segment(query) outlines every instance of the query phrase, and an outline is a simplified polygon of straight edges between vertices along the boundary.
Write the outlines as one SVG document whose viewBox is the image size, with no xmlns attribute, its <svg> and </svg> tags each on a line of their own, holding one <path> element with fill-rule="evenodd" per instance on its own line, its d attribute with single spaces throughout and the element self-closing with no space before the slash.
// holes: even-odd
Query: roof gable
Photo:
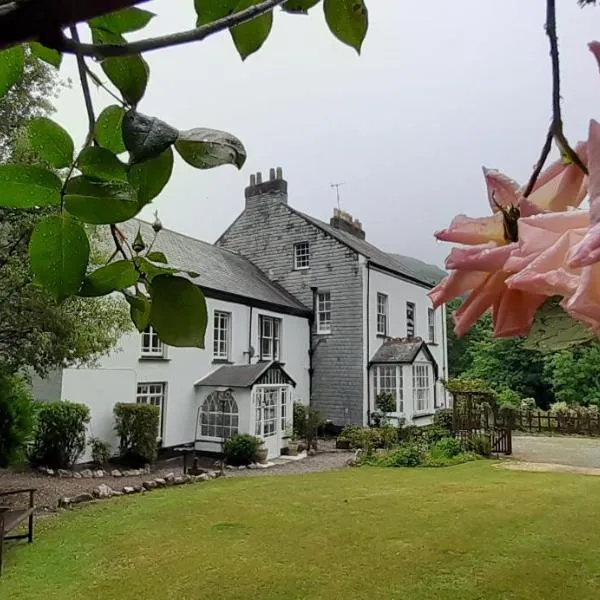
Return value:
<svg viewBox="0 0 600 600">
<path fill-rule="evenodd" d="M 422 339 L 418 338 L 390 338 L 385 340 L 375 353 L 370 362 L 371 365 L 378 364 L 412 364 L 422 353 L 426 358 L 432 364 L 436 378 L 438 374 L 438 366 L 436 361 L 428 346 Z"/>
<path fill-rule="evenodd" d="M 247 365 L 223 365 L 211 373 L 194 383 L 195 387 L 201 386 L 214 387 L 241 388 L 249 388 L 257 384 L 290 384 L 295 387 L 296 383 L 286 372 L 278 362 L 272 361 Z"/>
</svg>

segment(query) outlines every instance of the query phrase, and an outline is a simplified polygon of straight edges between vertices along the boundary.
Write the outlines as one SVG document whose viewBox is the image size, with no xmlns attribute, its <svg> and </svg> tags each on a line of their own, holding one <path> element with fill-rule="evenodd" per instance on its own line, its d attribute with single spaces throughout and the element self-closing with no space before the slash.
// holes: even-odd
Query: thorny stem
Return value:
<svg viewBox="0 0 600 600">
<path fill-rule="evenodd" d="M 571 162 L 575 164 L 587 175 L 587 168 L 575 151 L 569 144 L 564 134 L 561 110 L 560 75 L 560 68 L 558 44 L 556 25 L 556 11 L 555 0 L 546 0 L 546 33 L 549 39 L 552 70 L 552 121 L 539 159 L 523 194 L 525 198 L 531 194 L 538 178 L 550 152 L 553 139 L 556 139 L 561 151 Z"/>
<path fill-rule="evenodd" d="M 110 227 L 111 234 L 117 250 L 123 257 L 126 260 L 130 259 L 125 252 L 121 243 L 119 239 L 119 235 L 122 235 L 115 224 L 111 224 Z"/>
<path fill-rule="evenodd" d="M 74 36 L 70 39 L 65 39 L 59 49 L 64 52 L 99 58 L 113 57 L 144 53 L 150 51 L 184 44 L 196 41 L 200 41 L 216 33 L 236 25 L 242 24 L 268 12 L 277 6 L 282 4 L 287 0 L 265 0 L 248 8 L 215 21 L 190 30 L 153 38 L 137 41 L 122 45 L 106 44 L 82 44 Z"/>
<path fill-rule="evenodd" d="M 125 107 L 126 105 L 124 101 L 116 94 L 91 70 L 88 65 L 85 64 L 86 72 L 89 77 L 96 85 L 100 87 L 110 95 L 114 99 L 120 104 Z"/>
</svg>

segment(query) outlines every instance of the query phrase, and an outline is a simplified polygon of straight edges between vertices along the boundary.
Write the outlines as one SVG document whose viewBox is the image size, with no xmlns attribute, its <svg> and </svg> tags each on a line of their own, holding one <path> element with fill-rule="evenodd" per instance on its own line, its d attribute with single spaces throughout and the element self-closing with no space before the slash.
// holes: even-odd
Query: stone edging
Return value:
<svg viewBox="0 0 600 600">
<path fill-rule="evenodd" d="M 134 486 L 126 486 L 119 490 L 115 490 L 105 484 L 100 485 L 90 493 L 82 493 L 72 497 L 63 497 L 58 500 L 58 508 L 67 508 L 71 506 L 95 500 L 139 493 L 144 493 L 155 489 L 200 482 L 218 478 L 224 474 L 219 471 L 211 471 L 198 475 L 189 475 L 175 476 L 172 472 L 161 478 L 152 479 L 145 481 L 140 485 Z"/>
<path fill-rule="evenodd" d="M 109 476 L 114 478 L 140 476 L 151 473 L 150 466 L 146 464 L 146 467 L 142 469 L 133 469 L 125 470 L 113 469 L 110 473 L 101 469 L 84 469 L 80 471 L 61 469 L 53 469 L 45 467 L 40 467 L 36 470 L 40 473 L 51 477 L 84 479 L 93 478 L 103 478 Z"/>
</svg>

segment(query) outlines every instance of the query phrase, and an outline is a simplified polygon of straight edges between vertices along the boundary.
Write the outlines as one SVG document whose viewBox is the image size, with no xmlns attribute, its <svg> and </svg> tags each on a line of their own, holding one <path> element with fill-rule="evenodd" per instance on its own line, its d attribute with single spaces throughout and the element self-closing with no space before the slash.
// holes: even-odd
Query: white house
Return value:
<svg viewBox="0 0 600 600">
<path fill-rule="evenodd" d="M 171 265 L 201 274 L 196 280 L 206 296 L 209 319 L 204 349 L 166 347 L 151 328 L 141 334 L 135 332 L 125 335 L 113 351 L 92 368 L 66 368 L 48 380 L 34 382 L 34 394 L 41 400 L 62 399 L 86 404 L 91 410 L 90 435 L 112 443 L 116 447 L 118 443 L 114 429 L 113 407 L 118 402 L 150 403 L 159 407 L 161 446 L 167 448 L 195 442 L 197 449 L 219 452 L 225 439 L 235 433 L 251 433 L 264 439 L 270 456 L 278 456 L 285 445 L 286 429 L 291 426 L 293 402 L 309 403 L 309 368 L 310 310 L 246 259 L 234 253 L 174 232 L 162 229 L 153 247 L 165 253 Z M 135 220 L 123 226 L 128 234 L 135 234 L 139 225 L 144 239 L 151 240 L 154 234 L 149 224 Z"/>
</svg>

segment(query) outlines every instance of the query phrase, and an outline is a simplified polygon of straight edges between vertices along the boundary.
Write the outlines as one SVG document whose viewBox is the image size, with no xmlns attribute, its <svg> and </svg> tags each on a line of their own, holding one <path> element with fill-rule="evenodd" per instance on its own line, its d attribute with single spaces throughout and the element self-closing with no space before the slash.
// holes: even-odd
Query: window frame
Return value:
<svg viewBox="0 0 600 600">
<path fill-rule="evenodd" d="M 317 334 L 322 335 L 328 335 L 332 333 L 332 329 L 331 308 L 332 304 L 331 299 L 331 291 L 318 291 L 317 294 L 316 310 L 317 316 L 316 322 Z M 322 315 L 328 315 L 328 319 L 324 319 Z"/>
<path fill-rule="evenodd" d="M 432 308 L 428 308 L 428 339 L 429 343 L 433 344 L 437 343 L 436 340 L 436 311 Z"/>
<path fill-rule="evenodd" d="M 406 303 L 406 326 L 407 338 L 411 339 L 415 338 L 416 328 L 416 303 L 408 301 Z M 412 309 L 412 317 L 409 317 L 409 314 Z"/>
<path fill-rule="evenodd" d="M 162 381 L 138 381 L 136 387 L 136 396 L 135 400 L 136 404 L 148 404 L 160 407 L 159 408 L 159 422 L 158 439 L 164 440 L 165 409 L 167 394 L 167 382 Z M 161 386 L 163 392 L 159 393 L 150 391 L 150 386 Z M 140 391 L 141 386 L 146 386 L 149 390 L 145 392 Z M 160 404 L 150 401 L 154 398 L 160 398 Z M 145 401 L 141 399 L 145 397 Z"/>
<path fill-rule="evenodd" d="M 373 390 L 375 400 L 381 392 L 392 392 L 396 401 L 396 411 L 390 414 L 393 416 L 401 417 L 405 414 L 404 393 L 404 385 L 403 366 L 398 364 L 379 364 L 372 367 L 373 372 L 372 379 Z M 388 385 L 382 385 L 382 383 L 390 382 L 393 378 L 394 384 L 393 388 Z M 393 372 L 393 377 L 389 374 Z"/>
<path fill-rule="evenodd" d="M 231 331 L 232 313 L 230 312 L 215 309 L 213 312 L 213 360 L 224 361 L 230 361 L 231 355 Z M 225 328 L 217 326 L 217 318 L 224 318 Z M 222 342 L 226 348 L 224 353 L 219 352 L 218 347 Z M 222 339 L 218 332 L 224 332 L 224 339 Z"/>
<path fill-rule="evenodd" d="M 377 310 L 376 327 L 377 335 L 387 337 L 388 335 L 389 309 L 389 296 L 381 292 L 377 292 Z M 383 324 L 383 328 L 379 326 Z"/>
<path fill-rule="evenodd" d="M 431 364 L 426 362 L 415 362 L 412 366 L 413 403 L 413 410 L 414 414 L 420 414 L 432 412 L 431 404 L 432 394 Z M 419 398 L 419 392 L 423 391 L 427 391 L 423 398 Z M 424 402 L 423 408 L 419 408 L 419 403 L 422 399 Z M 425 370 L 419 373 L 420 369 Z"/>
<path fill-rule="evenodd" d="M 281 361 L 282 318 L 280 318 L 267 315 L 259 315 L 259 355 L 261 361 Z M 270 340 L 270 352 L 266 353 L 265 354 L 263 341 L 266 341 Z M 269 336 L 265 336 L 265 325 L 270 322 L 271 328 L 271 333 Z"/>
<path fill-rule="evenodd" d="M 144 358 L 165 358 L 165 344 L 160 339 L 157 333 L 151 325 L 148 325 L 145 330 L 141 334 L 141 356 Z M 148 337 L 148 344 L 144 343 Z M 156 340 L 156 345 L 153 341 Z"/>
<path fill-rule="evenodd" d="M 293 250 L 294 254 L 294 270 L 305 270 L 310 269 L 310 241 L 302 241 L 294 244 Z"/>
<path fill-rule="evenodd" d="M 210 441 L 222 442 L 239 433 L 239 406 L 234 396 L 230 392 L 220 396 L 221 392 L 216 391 L 207 395 L 202 404 L 200 411 L 200 439 Z M 230 437 L 216 435 L 220 427 L 223 434 L 227 428 Z M 220 403 L 228 403 L 227 407 L 230 411 L 220 410 Z M 228 418 L 229 424 L 225 426 L 225 417 Z M 208 408 L 214 408 L 214 410 L 205 410 Z"/>
</svg>

